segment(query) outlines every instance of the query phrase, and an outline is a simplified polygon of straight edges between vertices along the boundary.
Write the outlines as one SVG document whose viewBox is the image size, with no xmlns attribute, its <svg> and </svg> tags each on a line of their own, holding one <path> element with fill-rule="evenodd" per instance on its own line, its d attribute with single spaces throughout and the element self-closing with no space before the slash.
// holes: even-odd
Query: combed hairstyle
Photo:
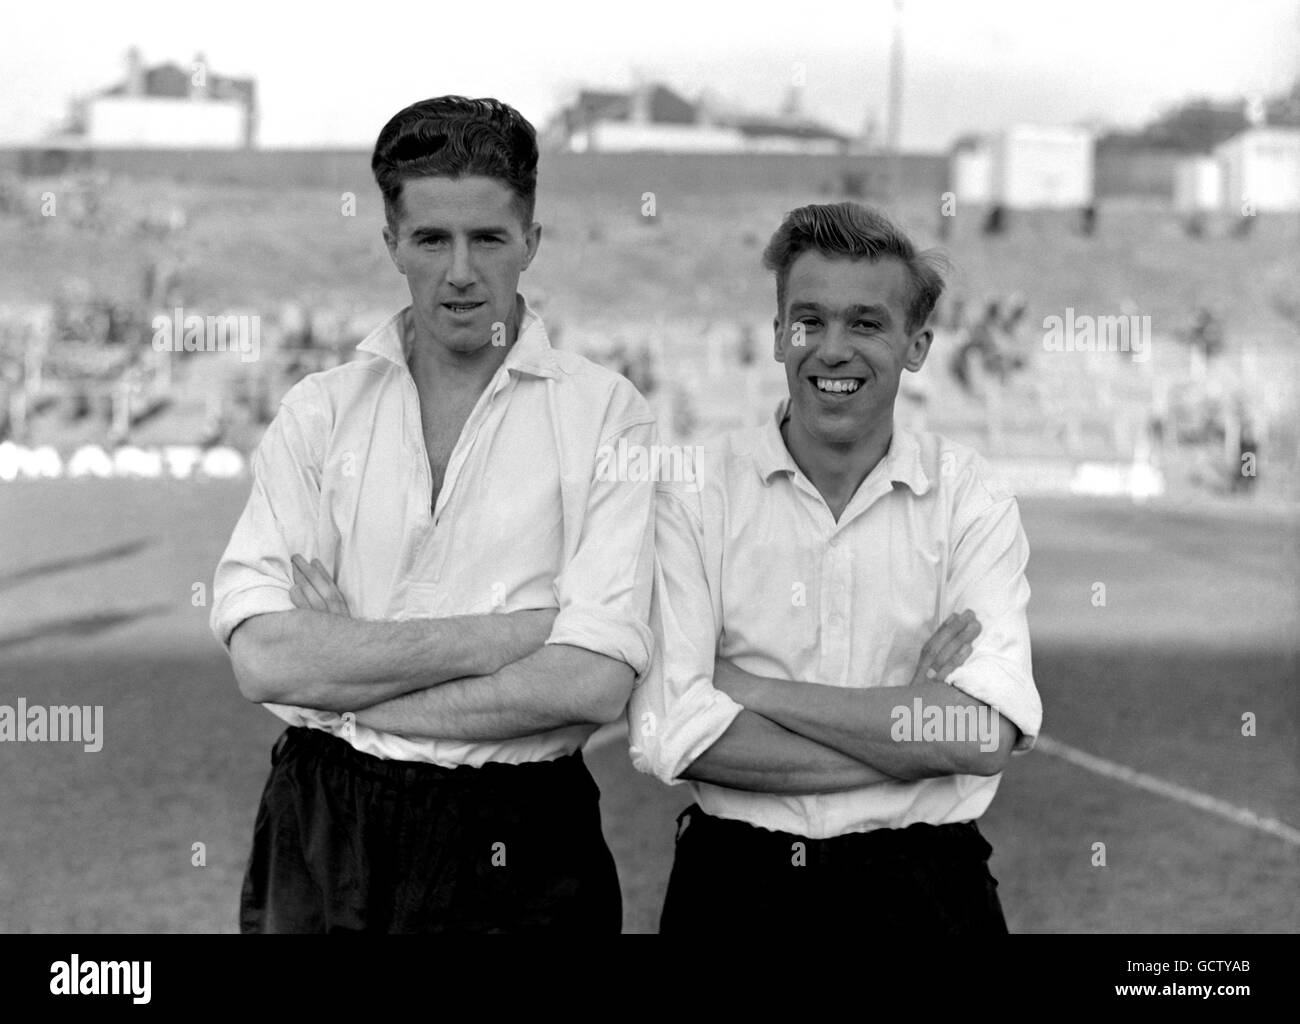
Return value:
<svg viewBox="0 0 1300 1024">
<path fill-rule="evenodd" d="M 872 262 L 889 257 L 897 258 L 905 265 L 911 284 L 907 305 L 905 330 L 910 333 L 925 324 L 943 291 L 947 261 L 938 250 L 918 251 L 906 234 L 881 212 L 857 203 L 842 202 L 835 204 L 812 204 L 790 211 L 769 242 L 763 254 L 763 266 L 776 274 L 778 315 L 784 315 L 786 286 L 790 269 L 799 256 L 811 249 L 828 258 L 864 259 Z"/>
<path fill-rule="evenodd" d="M 535 202 L 538 148 L 535 129 L 516 109 L 493 98 L 472 99 L 451 95 L 421 100 L 393 115 L 378 136 L 370 165 L 384 199 L 386 220 L 395 232 L 402 213 L 402 191 L 404 182 L 413 178 L 437 176 L 456 178 L 472 175 L 490 177 L 509 187 L 516 198 L 516 208 L 526 230 L 532 222 Z"/>
</svg>

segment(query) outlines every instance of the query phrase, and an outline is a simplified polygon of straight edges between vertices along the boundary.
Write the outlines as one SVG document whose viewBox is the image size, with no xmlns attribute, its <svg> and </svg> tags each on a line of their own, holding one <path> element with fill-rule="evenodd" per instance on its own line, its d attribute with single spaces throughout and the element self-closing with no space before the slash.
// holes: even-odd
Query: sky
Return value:
<svg viewBox="0 0 1300 1024">
<path fill-rule="evenodd" d="M 0 143 L 31 142 L 60 121 L 70 99 L 120 82 L 129 46 L 139 46 L 148 65 L 168 61 L 189 65 L 200 52 L 214 73 L 257 78 L 261 111 L 259 142 L 265 147 L 370 146 L 387 117 L 416 99 L 439 94 L 494 95 L 516 106 L 540 128 L 579 87 L 625 88 L 637 80 L 660 80 L 693 100 L 703 89 L 753 112 L 775 112 L 795 77 L 802 76 L 805 112 L 853 135 L 871 118 L 882 132 L 886 120 L 889 53 L 895 15 L 894 0 L 655 0 L 477 2 L 385 0 L 371 9 L 258 0 L 224 0 L 212 5 L 74 0 L 54 7 L 31 3 L 7 10 L 0 45 Z M 1037 0 L 903 0 L 902 147 L 914 151 L 942 151 L 959 135 L 1024 122 L 1137 126 L 1170 105 L 1191 96 L 1225 97 L 1281 91 L 1300 73 L 1300 0 Z"/>
</svg>

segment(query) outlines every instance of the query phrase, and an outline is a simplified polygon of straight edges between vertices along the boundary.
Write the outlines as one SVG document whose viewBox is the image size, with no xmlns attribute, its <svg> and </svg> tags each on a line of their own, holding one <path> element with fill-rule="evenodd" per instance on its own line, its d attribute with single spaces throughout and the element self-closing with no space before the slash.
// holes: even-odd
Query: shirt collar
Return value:
<svg viewBox="0 0 1300 1024">
<path fill-rule="evenodd" d="M 560 370 L 542 319 L 521 294 L 517 294 L 517 301 L 522 307 L 517 337 L 503 363 L 503 370 L 522 372 L 545 377 L 556 377 Z M 357 346 L 358 351 L 379 356 L 404 368 L 409 368 L 408 357 L 413 337 L 413 321 L 409 304 L 380 325 Z"/>
<path fill-rule="evenodd" d="M 930 480 L 923 467 L 919 442 L 911 432 L 895 424 L 890 446 L 880 464 L 872 470 L 872 475 L 881 472 L 887 474 L 889 481 L 906 485 L 919 497 L 929 489 Z M 762 428 L 754 450 L 755 465 L 764 484 L 768 484 L 773 476 L 781 472 L 798 473 L 799 468 L 786 446 L 779 427 L 786 416 L 789 403 L 788 395 L 779 402 L 774 415 L 768 419 Z"/>
</svg>

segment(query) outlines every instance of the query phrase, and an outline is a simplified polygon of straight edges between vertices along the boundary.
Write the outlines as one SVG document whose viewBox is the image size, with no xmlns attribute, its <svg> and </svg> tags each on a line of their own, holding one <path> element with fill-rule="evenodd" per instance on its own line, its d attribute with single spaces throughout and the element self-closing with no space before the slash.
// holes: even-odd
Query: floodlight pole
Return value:
<svg viewBox="0 0 1300 1024">
<path fill-rule="evenodd" d="M 901 191 L 901 168 L 900 149 L 903 81 L 903 0 L 894 0 L 894 18 L 889 70 L 888 97 L 888 123 L 886 141 L 889 162 L 890 196 L 897 200 Z"/>
</svg>

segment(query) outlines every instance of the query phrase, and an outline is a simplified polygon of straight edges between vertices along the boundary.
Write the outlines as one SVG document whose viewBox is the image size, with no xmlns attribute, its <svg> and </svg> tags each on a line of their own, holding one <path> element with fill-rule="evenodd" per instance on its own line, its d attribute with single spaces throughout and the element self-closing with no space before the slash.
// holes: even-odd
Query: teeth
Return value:
<svg viewBox="0 0 1300 1024">
<path fill-rule="evenodd" d="M 856 380 L 843 379 L 815 378 L 815 383 L 819 390 L 835 393 L 851 393 L 857 390 L 860 383 Z"/>
</svg>

